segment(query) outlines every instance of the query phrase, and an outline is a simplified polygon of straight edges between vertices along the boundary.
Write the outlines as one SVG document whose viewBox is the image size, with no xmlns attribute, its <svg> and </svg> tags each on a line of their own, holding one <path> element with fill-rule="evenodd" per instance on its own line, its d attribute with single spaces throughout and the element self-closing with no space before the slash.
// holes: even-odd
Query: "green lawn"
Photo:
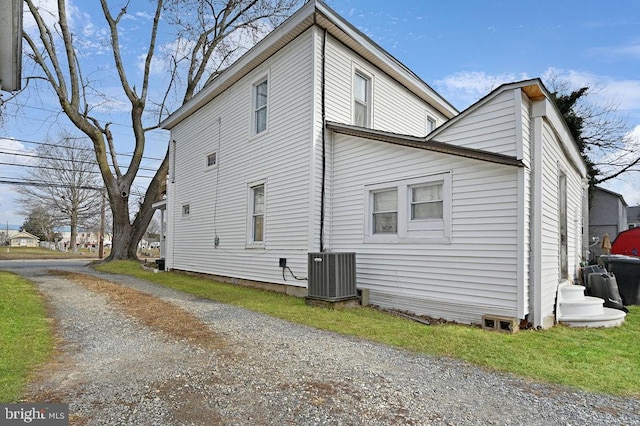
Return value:
<svg viewBox="0 0 640 426">
<path fill-rule="evenodd" d="M 559 326 L 540 331 L 526 330 L 511 334 L 484 331 L 476 327 L 450 324 L 426 326 L 422 324 L 365 307 L 350 309 L 330 309 L 307 306 L 303 299 L 260 290 L 222 283 L 178 273 L 155 273 L 141 269 L 136 262 L 114 262 L 96 267 L 101 271 L 131 275 L 166 286 L 207 298 L 239 306 L 296 323 L 350 335 L 422 353 L 458 358 L 474 364 L 532 379 L 596 392 L 636 397 L 640 396 L 640 306 L 632 306 L 623 327 L 608 329 L 575 329 Z"/>
<path fill-rule="evenodd" d="M 0 281 L 1 285 L 0 298 L 0 402 L 7 403 L 18 401 L 30 373 L 48 358 L 53 349 L 53 340 L 52 329 L 48 320 L 42 299 L 30 282 L 13 274 L 0 271 Z"/>
<path fill-rule="evenodd" d="M 98 255 L 97 251 L 90 252 L 88 249 L 81 249 L 78 253 L 64 252 L 37 247 L 14 247 L 0 246 L 0 260 L 31 259 L 67 259 L 76 258 L 97 259 Z"/>
</svg>

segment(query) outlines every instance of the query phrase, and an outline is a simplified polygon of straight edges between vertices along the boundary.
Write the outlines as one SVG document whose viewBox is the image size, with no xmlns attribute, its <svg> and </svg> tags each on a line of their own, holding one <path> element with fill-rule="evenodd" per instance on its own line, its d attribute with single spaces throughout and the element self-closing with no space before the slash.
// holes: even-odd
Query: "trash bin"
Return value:
<svg viewBox="0 0 640 426">
<path fill-rule="evenodd" d="M 600 258 L 607 271 L 612 272 L 616 278 L 620 295 L 623 301 L 624 305 L 640 305 L 640 258 L 620 255 L 603 255 Z"/>
<path fill-rule="evenodd" d="M 157 269 L 163 271 L 165 270 L 165 259 L 163 258 L 156 260 Z"/>
<path fill-rule="evenodd" d="M 629 311 L 624 307 L 623 302 L 619 293 L 616 277 L 613 273 L 609 272 L 603 273 L 593 273 L 588 276 L 588 282 L 587 291 L 589 295 L 603 299 L 605 307 L 617 309 L 627 312 Z"/>
</svg>

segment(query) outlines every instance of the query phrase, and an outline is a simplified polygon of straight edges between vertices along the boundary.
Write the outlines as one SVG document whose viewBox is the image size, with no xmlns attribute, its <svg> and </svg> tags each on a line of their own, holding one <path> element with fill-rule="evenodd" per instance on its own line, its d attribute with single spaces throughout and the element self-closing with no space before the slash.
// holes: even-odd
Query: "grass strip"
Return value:
<svg viewBox="0 0 640 426">
<path fill-rule="evenodd" d="M 42 299 L 40 295 L 29 281 L 11 273 L 0 271 L 0 283 L 2 283 L 0 294 L 0 403 L 12 403 L 18 401 L 30 374 L 33 370 L 47 360 L 53 350 L 53 331 Z"/>
<path fill-rule="evenodd" d="M 540 381 L 568 386 L 594 392 L 636 397 L 640 396 L 640 306 L 631 306 L 624 325 L 616 328 L 581 329 L 558 326 L 545 330 L 525 330 L 512 334 L 485 331 L 477 327 L 453 324 L 425 325 L 366 307 L 347 309 L 332 309 L 307 306 L 303 299 L 267 291 L 216 282 L 208 279 L 175 272 L 155 273 L 142 269 L 138 263 L 122 261 L 99 265 L 97 269 L 101 271 L 129 275 L 202 297 L 238 306 L 296 323 L 357 337 L 421 353 L 456 358 L 484 367 Z"/>
</svg>

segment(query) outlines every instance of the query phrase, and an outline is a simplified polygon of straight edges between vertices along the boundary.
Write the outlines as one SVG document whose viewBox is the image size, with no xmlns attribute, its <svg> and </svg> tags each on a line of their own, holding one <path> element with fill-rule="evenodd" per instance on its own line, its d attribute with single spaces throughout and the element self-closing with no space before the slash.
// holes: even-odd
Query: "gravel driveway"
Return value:
<svg viewBox="0 0 640 426">
<path fill-rule="evenodd" d="M 640 424 L 640 401 L 590 394 L 532 382 L 485 370 L 454 360 L 420 355 L 357 339 L 296 325 L 239 308 L 202 299 L 132 278 L 102 274 L 85 268 L 81 272 L 100 276 L 168 301 L 193 314 L 225 341 L 221 348 L 199 346 L 152 329 L 124 313 L 105 296 L 41 269 L 20 269 L 20 273 L 35 282 L 50 304 L 62 339 L 59 356 L 39 374 L 30 387 L 27 399 L 37 402 L 53 401 L 70 403 L 71 424 L 102 425 L 236 424 L 241 425 L 377 425 L 404 424 L 427 425 L 623 425 Z"/>
</svg>

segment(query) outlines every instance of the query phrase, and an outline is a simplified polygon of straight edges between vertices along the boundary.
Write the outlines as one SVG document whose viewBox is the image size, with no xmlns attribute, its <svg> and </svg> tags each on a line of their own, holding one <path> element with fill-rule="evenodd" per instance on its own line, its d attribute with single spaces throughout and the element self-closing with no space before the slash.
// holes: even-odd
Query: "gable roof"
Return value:
<svg viewBox="0 0 640 426">
<path fill-rule="evenodd" d="M 32 239 L 40 241 L 38 237 L 28 232 L 24 231 L 21 231 L 16 234 L 8 238 L 10 240 L 22 238 L 20 239 Z"/>
<path fill-rule="evenodd" d="M 443 132 L 482 107 L 499 95 L 507 91 L 517 89 L 521 89 L 531 101 L 535 102 L 544 100 L 548 101 L 544 108 L 551 108 L 544 110 L 555 131 L 560 134 L 560 138 L 562 142 L 569 141 L 575 153 L 571 154 L 567 152 L 566 145 L 562 147 L 570 161 L 579 172 L 586 177 L 586 166 L 579 147 L 572 135 L 570 130 L 563 116 L 552 98 L 551 94 L 545 86 L 540 78 L 535 78 L 520 81 L 502 84 L 463 111 L 458 115 L 452 118 L 427 135 L 427 140 L 433 139 Z"/>
<path fill-rule="evenodd" d="M 613 196 L 617 198 L 621 201 L 624 207 L 628 207 L 628 205 L 624 199 L 624 197 L 620 194 L 604 188 L 600 187 L 594 187 L 595 191 L 599 191 Z"/>
<path fill-rule="evenodd" d="M 160 126 L 169 130 L 213 99 L 301 34 L 313 26 L 318 26 L 393 78 L 413 93 L 430 104 L 446 117 L 451 118 L 458 113 L 457 109 L 409 69 L 321 1 L 311 0 L 303 6 L 218 76 L 211 80 L 202 90 L 163 121 Z"/>
<path fill-rule="evenodd" d="M 521 160 L 511 156 L 481 150 L 472 148 L 458 146 L 446 143 L 430 140 L 426 137 L 421 137 L 399 134 L 354 126 L 346 124 L 331 122 L 327 122 L 327 129 L 337 133 L 370 139 L 383 142 L 452 155 L 505 165 L 520 167 L 524 166 Z"/>
</svg>

